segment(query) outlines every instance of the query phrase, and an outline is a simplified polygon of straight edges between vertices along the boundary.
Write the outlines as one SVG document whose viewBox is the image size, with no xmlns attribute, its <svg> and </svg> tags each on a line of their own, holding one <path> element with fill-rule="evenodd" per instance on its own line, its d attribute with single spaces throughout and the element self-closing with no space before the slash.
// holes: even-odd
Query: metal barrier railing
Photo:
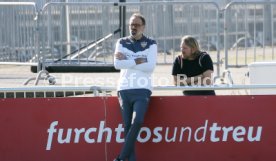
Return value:
<svg viewBox="0 0 276 161">
<path fill-rule="evenodd" d="M 179 46 L 181 37 L 188 34 L 196 37 L 200 42 L 203 49 L 209 51 L 217 65 L 219 75 L 220 50 L 219 37 L 219 9 L 217 4 L 213 2 L 202 2 L 164 1 L 158 1 L 154 2 L 135 2 L 119 3 L 105 2 L 99 3 L 95 2 L 67 3 L 48 3 L 44 6 L 39 20 L 40 28 L 40 33 L 42 41 L 43 63 L 52 62 L 59 58 L 59 61 L 54 64 L 65 65 L 82 65 L 107 64 L 113 64 L 113 53 L 115 41 L 120 35 L 111 37 L 104 42 L 94 46 L 88 52 L 80 54 L 80 48 L 84 48 L 96 40 L 112 33 L 121 27 L 119 20 L 119 7 L 126 7 L 126 22 L 133 12 L 140 12 L 147 18 L 146 34 L 152 37 L 158 41 L 158 46 L 160 54 L 158 57 L 158 64 L 168 63 L 172 63 L 176 55 L 180 54 Z M 75 57 L 71 52 L 75 50 Z M 65 54 L 69 57 L 64 59 Z"/>
<path fill-rule="evenodd" d="M 40 87 L 36 86 L 34 87 L 26 87 L 6 88 L 0 88 L 0 98 L 36 98 L 57 97 L 66 97 L 77 96 L 81 95 L 84 96 L 89 94 L 89 96 L 97 96 L 101 93 L 105 93 L 105 95 L 110 91 L 114 90 L 116 89 L 112 87 L 108 87 L 88 86 L 77 87 L 71 86 L 62 86 Z"/>
<path fill-rule="evenodd" d="M 36 25 L 37 15 L 36 4 L 32 2 L 0 2 L 0 17 L 1 21 L 0 26 L 0 62 L 5 62 L 5 63 L 9 62 L 16 63 L 20 64 L 28 62 L 37 62 L 37 59 L 33 59 L 37 53 L 36 48 L 38 46 L 36 37 L 35 32 L 37 26 Z"/>
<path fill-rule="evenodd" d="M 241 67 L 246 66 L 252 62 L 259 61 L 275 60 L 275 47 L 276 43 L 275 38 L 276 27 L 275 29 L 276 18 L 276 14 L 275 10 L 276 6 L 276 2 L 270 1 L 234 1 L 226 5 L 224 12 L 224 39 L 225 61 L 225 68 L 236 67 Z"/>
<path fill-rule="evenodd" d="M 40 87 L 26 87 L 4 88 L 0 88 L 0 98 L 37 98 L 60 97 L 66 97 L 83 96 L 87 96 L 91 97 L 96 96 L 110 96 L 110 92 L 115 92 L 117 87 L 87 86 L 77 86 L 79 87 L 71 86 L 60 86 L 44 87 Z M 247 85 L 243 85 L 221 84 L 223 85 L 201 86 L 157 86 L 153 87 L 153 91 L 168 91 L 166 92 L 175 91 L 180 91 L 187 90 L 191 91 L 204 90 L 217 90 L 215 91 L 222 90 L 267 90 L 276 89 L 276 84 L 261 84 Z"/>
<path fill-rule="evenodd" d="M 96 40 L 103 38 L 117 30 L 119 26 L 114 22 L 117 21 L 118 14 L 110 14 L 110 12 L 114 12 L 114 3 L 99 3 L 95 2 L 87 3 L 51 3 L 46 3 L 41 12 L 41 17 L 39 21 L 40 29 L 44 27 L 44 29 L 40 30 L 42 42 L 42 54 L 43 58 L 42 63 L 51 63 L 68 66 L 71 65 L 83 65 L 106 64 L 112 64 L 113 59 L 112 54 L 114 41 L 112 37 L 108 37 L 105 42 L 98 43 Z M 86 52 L 80 54 L 81 49 L 93 44 L 94 41 L 96 45 L 93 45 L 93 48 L 87 48 Z"/>
</svg>

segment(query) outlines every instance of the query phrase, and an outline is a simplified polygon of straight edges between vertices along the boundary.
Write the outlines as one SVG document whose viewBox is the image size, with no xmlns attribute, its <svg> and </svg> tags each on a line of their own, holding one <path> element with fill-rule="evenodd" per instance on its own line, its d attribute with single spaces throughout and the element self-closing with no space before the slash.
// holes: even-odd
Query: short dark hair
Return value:
<svg viewBox="0 0 276 161">
<path fill-rule="evenodd" d="M 145 24 L 146 26 L 146 22 L 144 16 L 140 13 L 133 13 L 130 18 L 135 17 L 136 17 L 140 18 L 144 26 Z"/>
</svg>

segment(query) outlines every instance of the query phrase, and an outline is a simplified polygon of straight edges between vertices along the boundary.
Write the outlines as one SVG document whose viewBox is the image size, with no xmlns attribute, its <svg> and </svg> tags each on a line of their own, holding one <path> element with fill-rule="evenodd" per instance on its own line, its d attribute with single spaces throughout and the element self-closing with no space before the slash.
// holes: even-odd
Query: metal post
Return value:
<svg viewBox="0 0 276 161">
<path fill-rule="evenodd" d="M 64 48 L 66 53 L 61 53 L 63 57 L 65 55 L 66 55 L 70 53 L 70 44 L 69 44 L 71 40 L 70 35 L 70 28 L 69 23 L 70 25 L 69 18 L 69 9 L 67 5 L 66 6 L 62 6 L 61 15 L 60 20 L 61 18 L 61 40 L 62 44 L 64 45 L 61 46 L 61 52 L 63 52 L 63 50 Z M 62 2 L 68 2 L 68 0 L 62 0 Z M 64 43 L 65 41 L 65 44 L 63 44 Z"/>
<path fill-rule="evenodd" d="M 125 6 L 121 6 L 119 7 L 120 19 L 120 24 L 121 32 L 120 37 L 125 37 L 126 35 L 126 8 Z M 119 2 L 125 3 L 127 1 L 125 0 L 120 0 Z"/>
<path fill-rule="evenodd" d="M 37 58 L 37 72 L 41 71 L 42 70 L 42 66 L 41 65 L 43 62 L 43 58 L 42 58 L 44 53 L 43 53 L 45 48 L 43 48 L 44 42 L 44 38 L 43 34 L 45 34 L 41 32 L 42 25 L 41 24 L 42 19 L 41 14 L 42 16 L 42 10 L 38 10 L 40 11 L 37 11 L 36 20 L 35 37 L 35 47 Z M 42 49 L 41 47 L 42 44 Z"/>
<path fill-rule="evenodd" d="M 224 10 L 224 46 L 225 60 L 225 69 L 228 69 L 228 51 L 227 36 L 227 31 L 228 25 L 227 21 L 228 17 L 228 11 L 227 13 L 228 8 L 226 7 Z"/>
<path fill-rule="evenodd" d="M 272 40 L 271 42 L 273 36 L 272 36 L 271 32 L 272 34 L 271 30 L 272 32 L 271 27 L 271 22 L 273 22 L 271 11 L 271 5 L 272 4 L 268 3 L 264 5 L 264 44 L 262 45 L 268 45 L 272 44 Z M 269 2 L 268 0 L 266 1 Z"/>
</svg>

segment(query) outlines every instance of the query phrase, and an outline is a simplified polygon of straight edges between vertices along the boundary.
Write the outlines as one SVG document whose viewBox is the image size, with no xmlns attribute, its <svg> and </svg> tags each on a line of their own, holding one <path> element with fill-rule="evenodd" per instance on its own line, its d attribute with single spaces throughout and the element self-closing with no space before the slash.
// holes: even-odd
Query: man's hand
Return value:
<svg viewBox="0 0 276 161">
<path fill-rule="evenodd" d="M 137 58 L 136 57 L 135 62 L 138 66 L 138 64 L 146 63 L 147 62 L 147 58 Z"/>
<path fill-rule="evenodd" d="M 125 55 L 119 52 L 115 53 L 115 58 L 119 60 L 126 60 L 127 58 Z"/>
</svg>

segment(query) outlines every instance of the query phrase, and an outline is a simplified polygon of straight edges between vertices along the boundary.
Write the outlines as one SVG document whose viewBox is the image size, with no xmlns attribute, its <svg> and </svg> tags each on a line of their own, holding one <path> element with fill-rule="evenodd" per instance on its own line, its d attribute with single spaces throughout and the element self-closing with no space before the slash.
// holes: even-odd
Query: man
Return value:
<svg viewBox="0 0 276 161">
<path fill-rule="evenodd" d="M 135 12 L 130 18 L 129 22 L 129 26 L 130 36 L 122 38 L 117 41 L 116 47 L 114 55 L 114 64 L 115 68 L 121 70 L 119 82 L 117 87 L 118 93 L 118 97 L 120 105 L 123 118 L 124 126 L 124 135 L 125 141 L 120 153 L 118 157 L 113 161 L 124 161 L 128 158 L 128 161 L 136 161 L 135 150 L 135 143 L 145 116 L 148 106 L 151 94 L 152 86 L 151 75 L 153 71 L 156 64 L 157 50 L 157 46 L 155 41 L 143 35 L 143 33 L 146 25 L 145 18 L 140 14 Z"/>
</svg>

